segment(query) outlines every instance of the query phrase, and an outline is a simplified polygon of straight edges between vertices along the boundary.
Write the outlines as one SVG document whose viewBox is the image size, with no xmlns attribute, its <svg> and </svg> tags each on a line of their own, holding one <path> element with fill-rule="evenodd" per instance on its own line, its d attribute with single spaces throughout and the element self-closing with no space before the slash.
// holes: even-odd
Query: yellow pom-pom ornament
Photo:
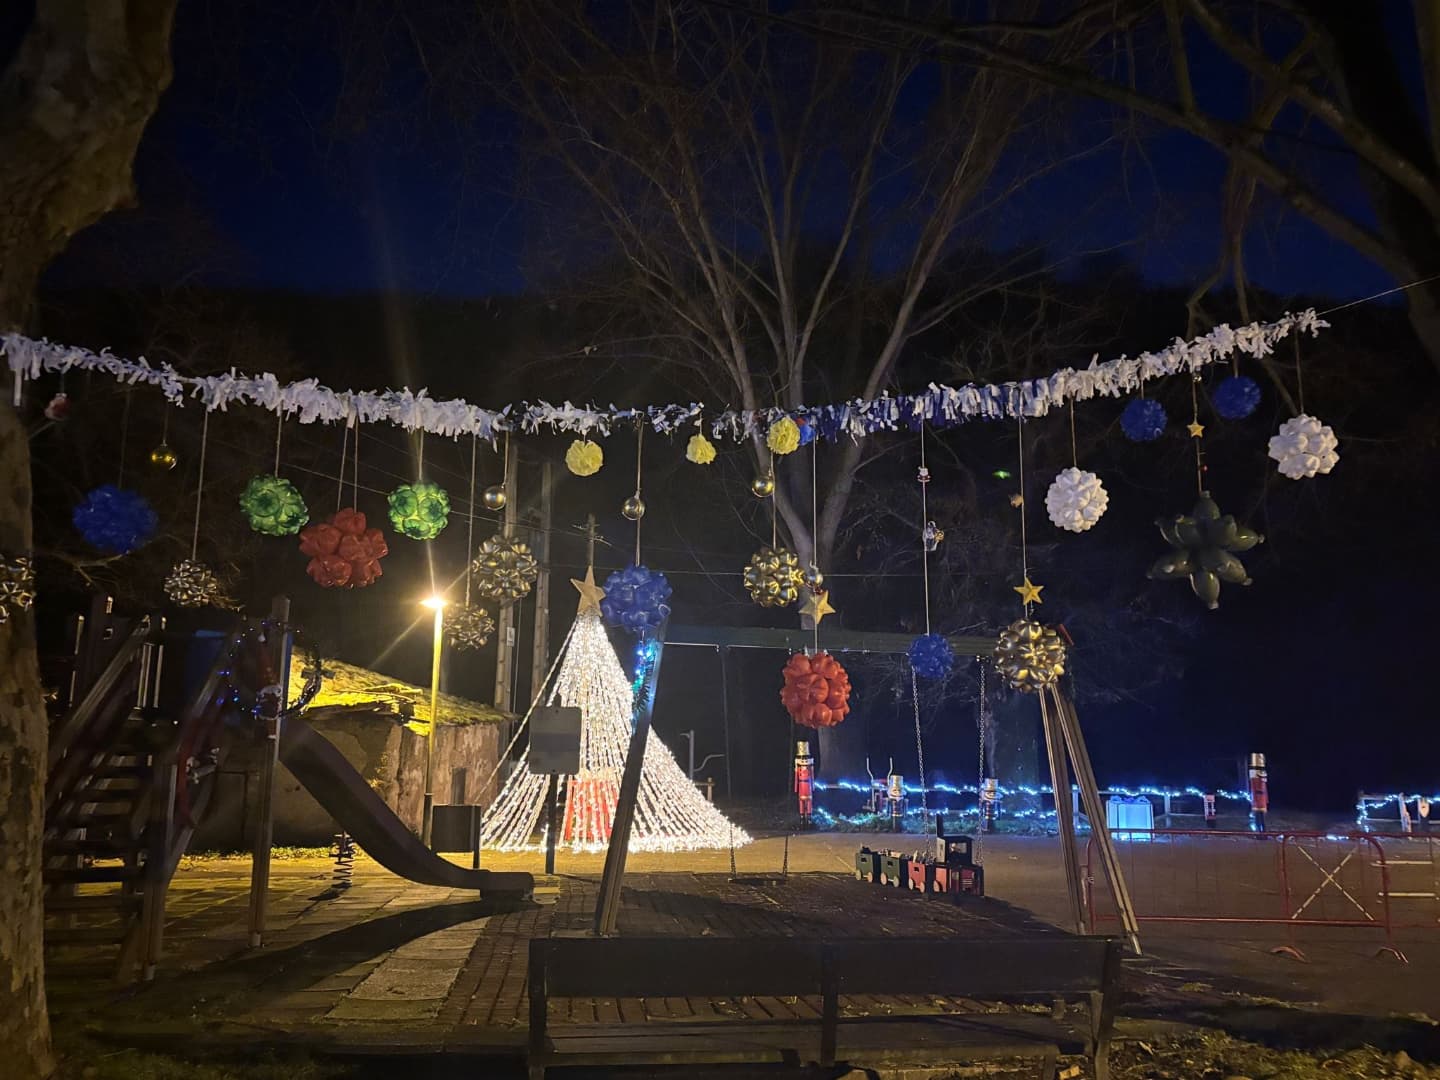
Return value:
<svg viewBox="0 0 1440 1080">
<path fill-rule="evenodd" d="M 692 463 L 703 465 L 708 465 L 716 459 L 716 450 L 713 444 L 702 434 L 696 434 L 691 436 L 687 444 L 686 457 Z"/>
<path fill-rule="evenodd" d="M 801 437 L 799 427 L 790 417 L 783 417 L 772 424 L 768 430 L 766 442 L 769 449 L 772 453 L 779 455 L 787 455 L 799 448 Z"/>
<path fill-rule="evenodd" d="M 585 477 L 593 475 L 599 471 L 603 463 L 603 452 L 601 446 L 586 439 L 578 439 L 573 442 L 567 450 L 565 460 L 569 471 L 578 476 Z"/>
</svg>

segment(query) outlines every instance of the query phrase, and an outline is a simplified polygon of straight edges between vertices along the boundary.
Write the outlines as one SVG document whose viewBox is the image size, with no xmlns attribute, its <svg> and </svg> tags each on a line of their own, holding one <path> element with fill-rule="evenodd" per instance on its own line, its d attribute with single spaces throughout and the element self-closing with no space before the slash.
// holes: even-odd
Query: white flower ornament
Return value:
<svg viewBox="0 0 1440 1080">
<path fill-rule="evenodd" d="M 1056 526 L 1077 533 L 1084 532 L 1096 524 L 1108 507 L 1108 495 L 1100 479 L 1095 473 L 1073 467 L 1061 471 L 1049 487 L 1046 497 L 1046 507 L 1050 518 Z"/>
<path fill-rule="evenodd" d="M 1328 474 L 1338 462 L 1338 441 L 1332 429 L 1313 416 L 1301 413 L 1282 424 L 1278 433 L 1269 440 L 1268 455 L 1277 462 L 1280 473 L 1291 479 L 1311 478 L 1320 474 Z"/>
</svg>

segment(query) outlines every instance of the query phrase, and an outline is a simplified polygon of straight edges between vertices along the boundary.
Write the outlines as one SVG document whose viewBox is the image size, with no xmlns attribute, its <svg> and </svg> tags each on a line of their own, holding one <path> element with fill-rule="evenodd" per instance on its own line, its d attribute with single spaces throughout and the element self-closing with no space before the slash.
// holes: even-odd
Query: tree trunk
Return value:
<svg viewBox="0 0 1440 1080">
<path fill-rule="evenodd" d="M 169 40 L 175 0 L 39 0 L 33 22 L 8 68 L 0 76 L 0 330 L 22 327 L 31 309 L 40 274 L 74 234 L 133 197 L 131 166 L 143 130 L 170 79 Z M 46 775 L 47 720 L 39 681 L 33 617 L 12 612 L 0 629 L 0 917 L 0 1057 L 13 1080 L 38 1080 L 54 1070 L 44 987 L 42 881 L 43 787 Z M 11 406 L 8 380 L 0 404 L 0 553 L 17 554 L 31 551 L 31 499 L 28 437 L 20 417 Z"/>
</svg>

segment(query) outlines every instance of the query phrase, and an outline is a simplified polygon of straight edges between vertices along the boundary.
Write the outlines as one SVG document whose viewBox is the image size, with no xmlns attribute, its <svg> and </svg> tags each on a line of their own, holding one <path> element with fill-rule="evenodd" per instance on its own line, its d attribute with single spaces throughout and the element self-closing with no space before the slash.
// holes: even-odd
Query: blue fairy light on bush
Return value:
<svg viewBox="0 0 1440 1080">
<path fill-rule="evenodd" d="M 1152 399 L 1135 398 L 1128 403 L 1122 413 L 1120 420 L 1122 429 L 1128 438 L 1136 442 L 1150 442 L 1158 438 L 1165 430 L 1168 420 L 1165 410 L 1159 402 Z"/>
<path fill-rule="evenodd" d="M 102 551 L 122 555 L 135 551 L 153 538 L 158 525 L 156 512 L 141 494 L 112 484 L 104 484 L 90 491 L 74 510 L 72 516 L 73 524 L 87 542 Z"/>
<path fill-rule="evenodd" d="M 1254 379 L 1242 375 L 1233 375 L 1221 381 L 1212 396 L 1212 403 L 1217 414 L 1226 420 L 1238 420 L 1246 418 L 1254 413 L 1261 400 L 1261 389 Z"/>
<path fill-rule="evenodd" d="M 609 575 L 604 586 L 604 597 L 599 604 L 606 623 L 639 634 L 659 629 L 670 614 L 669 598 L 673 592 L 664 574 L 632 564 Z"/>
</svg>

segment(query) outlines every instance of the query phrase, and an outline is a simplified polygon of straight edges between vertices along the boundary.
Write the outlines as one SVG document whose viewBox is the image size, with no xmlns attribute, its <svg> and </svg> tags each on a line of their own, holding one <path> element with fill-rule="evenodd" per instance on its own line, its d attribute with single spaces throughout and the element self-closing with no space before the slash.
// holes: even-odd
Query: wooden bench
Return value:
<svg viewBox="0 0 1440 1080">
<path fill-rule="evenodd" d="M 549 938 L 530 942 L 528 1063 L 532 1080 L 542 1080 L 547 1066 L 758 1064 L 884 1067 L 950 1064 L 1015 1057 L 1040 1058 L 1042 1080 L 1052 1080 L 1059 1054 L 1083 1054 L 1093 1059 L 1097 1080 L 1106 1080 L 1122 946 L 1115 938 L 1055 936 L 1032 939 L 964 941 L 943 938 L 813 941 L 772 938 Z M 820 1020 L 654 1020 L 638 1024 L 552 1024 L 549 1003 L 556 998 L 755 998 L 819 997 Z M 1049 1014 L 1027 1011 L 839 1018 L 841 995 L 958 996 L 990 1002 L 1056 1004 Z M 1087 1009 L 1082 1023 L 1068 1023 L 1058 1003 L 1079 999 Z"/>
</svg>

